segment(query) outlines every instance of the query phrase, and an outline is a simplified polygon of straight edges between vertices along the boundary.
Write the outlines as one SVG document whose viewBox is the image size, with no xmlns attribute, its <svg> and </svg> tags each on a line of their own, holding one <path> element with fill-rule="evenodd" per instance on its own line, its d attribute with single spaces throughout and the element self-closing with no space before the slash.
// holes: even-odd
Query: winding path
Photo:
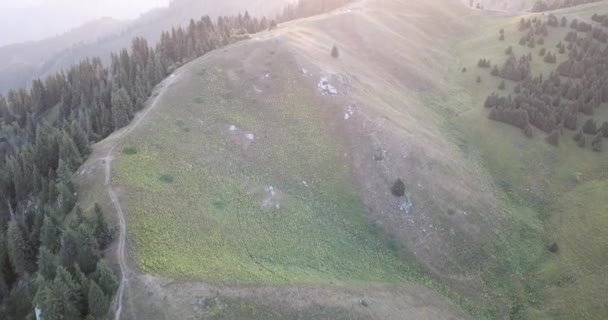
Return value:
<svg viewBox="0 0 608 320">
<path fill-rule="evenodd" d="M 120 270 L 121 278 L 120 284 L 114 301 L 115 309 L 115 313 L 114 320 L 120 320 L 122 312 L 124 291 L 128 285 L 129 277 L 131 273 L 125 258 L 126 236 L 126 221 L 124 212 L 112 185 L 111 178 L 111 170 L 114 151 L 121 141 L 125 137 L 141 124 L 142 121 L 158 104 L 159 99 L 163 96 L 167 88 L 178 78 L 178 74 L 173 74 L 166 79 L 161 84 L 160 93 L 149 102 L 149 107 L 142 112 L 136 115 L 136 120 L 116 134 L 111 141 L 111 147 L 103 159 L 105 166 L 105 182 L 106 190 L 111 200 L 113 206 L 117 214 L 119 227 L 119 235 L 117 251 L 117 256 Z"/>
</svg>

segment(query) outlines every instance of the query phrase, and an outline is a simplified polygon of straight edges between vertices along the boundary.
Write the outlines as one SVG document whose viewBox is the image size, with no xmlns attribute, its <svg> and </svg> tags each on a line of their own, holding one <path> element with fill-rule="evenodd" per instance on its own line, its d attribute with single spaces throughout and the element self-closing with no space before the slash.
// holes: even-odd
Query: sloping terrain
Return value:
<svg viewBox="0 0 608 320">
<path fill-rule="evenodd" d="M 516 129 L 489 124 L 482 106 L 484 97 L 498 84 L 488 80 L 476 85 L 476 63 L 482 53 L 499 62 L 507 43 L 495 43 L 499 29 L 512 30 L 521 17 L 505 17 L 465 8 L 460 1 L 386 1 L 360 1 L 332 13 L 282 25 L 278 29 L 203 57 L 177 70 L 157 91 L 150 107 L 129 127 L 98 144 L 78 177 L 83 208 L 102 201 L 108 212 L 114 212 L 104 181 L 108 150 L 113 156 L 110 183 L 126 216 L 129 266 L 122 318 L 164 319 L 198 317 L 214 319 L 279 319 L 299 317 L 321 319 L 411 319 L 508 318 L 539 319 L 582 314 L 592 319 L 602 315 L 602 295 L 597 286 L 560 282 L 568 267 L 586 283 L 598 282 L 600 259 L 585 260 L 597 253 L 578 255 L 601 236 L 578 237 L 579 241 L 567 241 L 591 223 L 601 224 L 602 202 L 585 207 L 592 222 L 567 224 L 565 216 L 544 217 L 547 211 L 568 212 L 588 203 L 579 194 L 595 199 L 604 181 L 590 178 L 605 168 L 605 162 L 594 158 L 556 156 L 540 139 L 531 147 Z M 552 170 L 580 161 L 590 182 L 563 199 L 529 197 L 531 188 L 543 195 L 564 192 L 561 178 L 549 181 L 548 173 L 534 165 L 553 162 Z M 556 258 L 545 248 L 549 241 L 564 242 L 563 254 Z M 404 196 L 395 197 L 390 191 L 397 178 L 404 182 Z M 333 44 L 339 49 L 339 59 L 329 56 Z M 591 261 L 591 272 L 584 271 L 581 261 Z M 586 295 L 599 298 L 583 304 Z"/>
<path fill-rule="evenodd" d="M 463 0 L 464 3 L 474 8 L 480 8 L 491 11 L 499 11 L 513 13 L 534 11 L 538 12 L 562 8 L 575 7 L 573 6 L 583 5 L 594 2 L 600 2 L 603 0 L 511 0 L 507 1 L 503 0 Z"/>
<path fill-rule="evenodd" d="M 198 19 L 204 15 L 209 15 L 213 20 L 219 16 L 235 15 L 248 10 L 252 16 L 273 16 L 279 12 L 289 0 L 255 1 L 245 1 L 235 0 L 218 2 L 209 0 L 203 1 L 179 0 L 171 3 L 170 7 L 153 10 L 132 21 L 114 21 L 110 19 L 103 19 L 83 26 L 60 36 L 44 40 L 0 47 L 0 94 L 14 88 L 25 87 L 34 79 L 52 74 L 70 66 L 84 59 L 98 56 L 107 62 L 111 53 L 130 47 L 132 39 L 136 37 L 144 37 L 152 44 L 159 40 L 161 33 L 176 26 L 185 26 L 192 19 Z"/>
</svg>

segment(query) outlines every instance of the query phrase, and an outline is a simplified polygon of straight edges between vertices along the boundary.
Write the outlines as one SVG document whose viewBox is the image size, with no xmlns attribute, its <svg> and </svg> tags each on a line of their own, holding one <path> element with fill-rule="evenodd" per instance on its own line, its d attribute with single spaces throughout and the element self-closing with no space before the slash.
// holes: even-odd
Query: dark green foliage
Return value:
<svg viewBox="0 0 608 320">
<path fill-rule="evenodd" d="M 492 70 L 491 73 L 492 76 L 499 76 L 500 73 L 498 69 L 497 65 L 495 65 Z"/>
<path fill-rule="evenodd" d="M 485 108 L 491 108 L 490 118 L 524 128 L 530 125 L 540 129 L 548 134 L 548 142 L 554 144 L 558 141 L 555 130 L 563 131 L 563 129 L 578 130 L 578 111 L 590 116 L 603 104 L 608 102 L 608 88 L 604 74 L 608 67 L 608 48 L 603 44 L 608 43 L 608 32 L 585 22 L 573 20 L 570 27 L 575 30 L 568 33 L 565 39 L 555 45 L 560 53 L 567 54 L 567 59 L 559 64 L 556 69 L 545 76 L 541 74 L 531 78 L 529 64 L 532 59 L 531 54 L 517 59 L 511 54 L 502 68 L 495 68 L 492 73 L 505 79 L 519 82 L 514 86 L 514 96 L 500 96 L 494 93 L 486 99 Z M 522 18 L 518 27 L 523 33 L 520 44 L 532 46 L 543 42 L 548 35 L 548 27 L 556 28 L 567 23 L 550 13 L 546 21 L 539 17 L 529 20 Z M 583 131 L 575 136 L 578 143 L 582 146 L 587 144 L 585 134 L 595 136 L 598 131 L 597 124 L 588 121 L 583 127 Z M 538 53 L 546 63 L 552 64 L 557 63 L 557 54 L 542 47 Z M 528 123 L 523 122 L 523 112 L 527 114 Z"/>
<path fill-rule="evenodd" d="M 505 35 L 504 34 L 500 34 L 499 39 L 499 41 L 504 41 L 505 39 Z"/>
<path fill-rule="evenodd" d="M 399 197 L 403 197 L 405 194 L 405 185 L 401 178 L 397 179 L 391 188 L 391 192 L 394 196 Z"/>
<path fill-rule="evenodd" d="M 338 48 L 334 45 L 332 48 L 331 52 L 331 56 L 334 58 L 339 58 L 339 53 Z"/>
<path fill-rule="evenodd" d="M 93 224 L 93 233 L 99 245 L 99 248 L 103 250 L 111 243 L 113 239 L 113 235 L 112 231 L 105 220 L 103 212 L 100 206 L 96 203 L 94 207 L 94 212 L 92 226 Z"/>
<path fill-rule="evenodd" d="M 581 130 L 577 132 L 578 133 L 573 136 L 574 141 L 580 142 L 585 136 L 582 130 Z"/>
<path fill-rule="evenodd" d="M 160 175 L 159 180 L 165 183 L 172 183 L 174 181 L 174 177 L 170 174 L 166 173 Z"/>
<path fill-rule="evenodd" d="M 483 68 L 489 68 L 491 66 L 491 62 L 488 60 L 481 58 L 478 62 L 478 67 Z"/>
<path fill-rule="evenodd" d="M 50 252 L 54 253 L 58 251 L 60 246 L 60 238 L 59 231 L 53 220 L 49 215 L 45 215 L 44 220 L 41 231 L 40 239 L 41 245 L 46 247 Z"/>
<path fill-rule="evenodd" d="M 504 80 L 502 80 L 499 85 L 498 88 L 500 90 L 505 90 L 506 88 L 506 84 Z"/>
<path fill-rule="evenodd" d="M 78 228 L 76 232 L 76 239 L 78 244 L 77 249 L 77 256 L 76 261 L 82 270 L 84 272 L 88 274 L 94 271 L 100 256 L 98 244 L 93 234 L 87 225 L 83 223 Z"/>
<path fill-rule="evenodd" d="M 559 251 L 559 245 L 555 242 L 552 243 L 552 244 L 548 246 L 548 250 L 552 253 L 558 253 Z"/>
<path fill-rule="evenodd" d="M 14 270 L 21 276 L 25 276 L 32 273 L 36 270 L 34 250 L 29 242 L 25 237 L 23 229 L 19 225 L 16 220 L 12 220 L 8 225 L 7 238 L 6 242 L 7 244 L 9 258 Z"/>
<path fill-rule="evenodd" d="M 108 298 L 104 294 L 100 287 L 94 282 L 90 282 L 88 296 L 88 305 L 89 315 L 94 319 L 103 319 L 107 312 L 109 307 Z"/>
<path fill-rule="evenodd" d="M 138 153 L 137 148 L 133 146 L 128 146 L 123 149 L 123 154 L 128 155 L 134 155 Z"/>
<path fill-rule="evenodd" d="M 144 38 L 133 38 L 130 50 L 124 49 L 111 55 L 107 66 L 100 58 L 90 57 L 61 72 L 47 75 L 45 79 L 32 81 L 30 88 L 10 90 L 6 98 L 0 94 L 0 218 L 0 319 L 8 312 L 11 318 L 22 319 L 33 310 L 32 301 L 42 309 L 45 320 L 66 320 L 86 318 L 89 306 L 95 305 L 91 312 L 98 318 L 107 313 L 108 303 L 116 287 L 111 269 L 102 267 L 98 272 L 99 248 L 106 248 L 112 240 L 112 232 L 104 219 L 100 208 L 96 206 L 92 220 L 87 222 L 80 207 L 73 210 L 76 203 L 76 189 L 71 177 L 90 152 L 92 144 L 108 136 L 115 130 L 128 125 L 135 112 L 143 108 L 153 88 L 178 67 L 210 51 L 239 40 L 250 34 L 276 27 L 277 22 L 254 18 L 246 15 L 218 17 L 217 22 L 206 16 L 194 21 L 185 29 L 179 26 L 161 34 L 155 46 L 150 46 Z M 289 7 L 277 18 L 282 21 L 308 16 L 330 10 L 345 4 L 349 0 L 305 0 Z M 93 272 L 104 275 L 98 280 L 104 282 L 105 301 L 87 301 L 91 291 L 89 278 L 94 277 Z M 58 116 L 48 123 L 45 119 L 50 110 Z M 174 177 L 164 174 L 161 179 L 170 183 Z M 135 154 L 137 149 L 127 149 L 124 153 Z M 100 296 L 98 289 L 92 296 Z"/>
<path fill-rule="evenodd" d="M 557 59 L 557 57 L 550 51 L 548 51 L 543 60 L 547 63 L 556 63 Z"/>
<path fill-rule="evenodd" d="M 578 146 L 582 148 L 584 148 L 586 145 L 587 141 L 587 137 L 583 135 L 578 142 Z"/>
<path fill-rule="evenodd" d="M 39 250 L 38 261 L 37 266 L 38 264 L 38 270 L 39 274 L 43 276 L 45 279 L 49 280 L 54 279 L 59 262 L 58 259 L 50 250 L 43 246 Z"/>
<path fill-rule="evenodd" d="M 604 122 L 600 128 L 599 130 L 604 138 L 608 138 L 608 122 Z"/>
<path fill-rule="evenodd" d="M 118 288 L 119 284 L 117 277 L 104 260 L 100 260 L 97 264 L 95 274 L 96 280 L 100 287 L 107 296 L 111 296 L 115 291 Z"/>
<path fill-rule="evenodd" d="M 127 92 L 123 87 L 119 89 L 115 89 L 112 93 L 112 108 L 113 122 L 114 128 L 118 129 L 123 127 L 127 125 L 130 121 L 134 113 L 133 106 Z"/>
<path fill-rule="evenodd" d="M 477 83 L 481 83 L 482 81 L 481 76 L 478 76 L 476 81 Z"/>
<path fill-rule="evenodd" d="M 552 131 L 550 135 L 546 138 L 546 141 L 550 144 L 555 146 L 559 146 L 559 139 L 561 135 L 559 130 L 555 129 L 557 130 Z"/>
<path fill-rule="evenodd" d="M 505 50 L 505 54 L 509 55 L 513 54 L 513 50 L 512 46 L 510 46 Z"/>
<path fill-rule="evenodd" d="M 594 135 L 598 132 L 596 131 L 598 131 L 596 122 L 592 119 L 588 119 L 583 126 L 583 131 L 585 134 Z"/>
<path fill-rule="evenodd" d="M 76 233 L 73 229 L 68 229 L 63 232 L 61 239 L 60 260 L 63 267 L 69 268 L 73 268 L 77 260 L 78 254 L 78 239 Z"/>
<path fill-rule="evenodd" d="M 603 149 L 603 138 L 601 133 L 597 133 L 591 142 L 592 150 L 597 152 L 601 152 Z"/>
</svg>

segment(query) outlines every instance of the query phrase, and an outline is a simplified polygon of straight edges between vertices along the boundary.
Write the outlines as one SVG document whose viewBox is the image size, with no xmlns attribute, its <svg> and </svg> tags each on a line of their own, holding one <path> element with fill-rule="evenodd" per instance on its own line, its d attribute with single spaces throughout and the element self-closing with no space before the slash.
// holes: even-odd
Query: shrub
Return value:
<svg viewBox="0 0 608 320">
<path fill-rule="evenodd" d="M 339 53 L 338 48 L 334 45 L 331 52 L 331 56 L 334 58 L 339 58 Z"/>
<path fill-rule="evenodd" d="M 170 174 L 165 173 L 160 175 L 159 180 L 165 183 L 172 183 L 174 181 L 174 177 Z"/>
<path fill-rule="evenodd" d="M 123 154 L 128 155 L 134 155 L 138 153 L 138 151 L 136 147 L 132 146 L 128 146 L 123 149 Z"/>
<path fill-rule="evenodd" d="M 401 197 L 405 195 L 405 185 L 403 181 L 399 178 L 393 185 L 391 189 L 391 193 L 395 196 L 397 197 Z"/>
<path fill-rule="evenodd" d="M 499 90 L 505 90 L 506 88 L 506 84 L 504 80 L 502 80 L 498 87 Z"/>
<path fill-rule="evenodd" d="M 594 135 L 598 132 L 596 122 L 592 119 L 590 119 L 586 121 L 583 127 L 583 132 L 586 134 Z"/>
<path fill-rule="evenodd" d="M 560 133 L 558 129 L 554 130 L 553 130 L 550 135 L 546 138 L 546 142 L 547 142 L 552 145 L 557 146 L 559 146 L 559 143 Z"/>
<path fill-rule="evenodd" d="M 552 243 L 552 244 L 548 246 L 548 250 L 553 253 L 557 253 L 559 250 L 559 245 L 555 242 Z"/>
</svg>

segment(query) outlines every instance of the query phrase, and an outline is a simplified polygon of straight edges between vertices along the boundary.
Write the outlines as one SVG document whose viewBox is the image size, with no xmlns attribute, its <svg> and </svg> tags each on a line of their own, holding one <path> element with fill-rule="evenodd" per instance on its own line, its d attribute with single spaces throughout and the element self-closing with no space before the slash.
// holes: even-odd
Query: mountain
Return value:
<svg viewBox="0 0 608 320">
<path fill-rule="evenodd" d="M 110 19 L 102 19 L 88 24 L 60 36 L 45 40 L 7 46 L 0 48 L 0 93 L 4 93 L 12 88 L 27 86 L 31 80 L 51 74 L 70 66 L 79 61 L 88 57 L 101 56 L 104 61 L 108 61 L 110 53 L 129 47 L 132 39 L 139 36 L 146 38 L 151 43 L 155 43 L 159 38 L 162 31 L 169 30 L 174 26 L 186 25 L 192 18 L 197 19 L 204 15 L 208 15 L 214 19 L 221 15 L 237 14 L 248 10 L 252 16 L 259 16 L 263 15 L 272 16 L 280 12 L 289 0 L 254 1 L 234 0 L 218 2 L 211 0 L 176 0 L 171 3 L 169 7 L 153 10 L 132 21 L 118 21 Z"/>
</svg>

